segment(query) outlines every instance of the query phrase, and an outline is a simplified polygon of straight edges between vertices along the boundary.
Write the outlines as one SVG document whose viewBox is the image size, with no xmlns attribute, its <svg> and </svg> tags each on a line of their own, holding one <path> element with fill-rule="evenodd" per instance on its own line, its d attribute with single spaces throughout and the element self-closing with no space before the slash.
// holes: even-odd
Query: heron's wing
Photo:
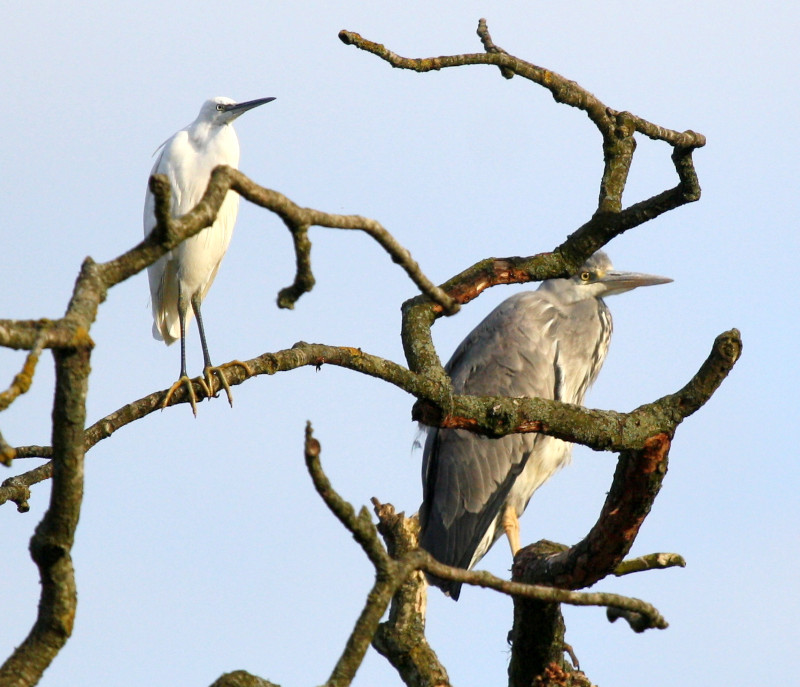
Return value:
<svg viewBox="0 0 800 687">
<path fill-rule="evenodd" d="M 489 533 L 516 479 L 541 437 L 534 434 L 511 435 L 496 440 L 460 430 L 431 429 L 423 453 L 423 502 L 420 512 L 422 546 L 443 563 L 467 568 L 489 548 L 495 537 Z M 557 307 L 539 291 L 519 294 L 505 301 L 471 332 L 458 348 L 447 365 L 456 392 L 477 395 L 558 397 L 561 378 L 557 364 L 556 325 L 549 324 L 558 318 Z M 458 592 L 457 587 L 448 590 L 455 597 Z"/>
<path fill-rule="evenodd" d="M 437 430 L 429 435 L 425 448 L 429 458 L 425 497 L 419 514 L 422 525 L 421 545 L 439 561 L 453 566 L 468 569 L 484 555 L 491 545 L 503 533 L 494 529 L 495 522 L 511 489 L 532 453 L 539 436 L 534 434 L 512 435 L 498 439 L 492 439 L 461 430 Z"/>
<path fill-rule="evenodd" d="M 456 350 L 446 367 L 452 379 L 456 393 L 475 395 L 518 396 L 549 398 L 558 398 L 559 392 L 557 386 L 560 374 L 554 363 L 557 359 L 558 330 L 563 326 L 560 308 L 542 291 L 522 292 L 504 301 L 483 320 L 465 339 Z"/>
</svg>

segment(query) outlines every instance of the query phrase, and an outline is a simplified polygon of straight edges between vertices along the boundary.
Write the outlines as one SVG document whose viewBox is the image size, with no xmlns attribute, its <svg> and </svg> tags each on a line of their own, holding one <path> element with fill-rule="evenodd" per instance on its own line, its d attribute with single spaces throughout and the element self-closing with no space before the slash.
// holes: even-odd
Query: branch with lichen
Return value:
<svg viewBox="0 0 800 687">
<path fill-rule="evenodd" d="M 31 556 L 39 571 L 41 590 L 36 621 L 26 637 L 0 668 L 0 684 L 24 687 L 38 683 L 42 675 L 71 635 L 76 611 L 77 593 L 71 555 L 83 497 L 84 425 L 91 345 L 53 351 L 56 367 L 56 383 L 52 424 L 53 456 L 52 485 L 50 503 L 30 542 Z"/>
<path fill-rule="evenodd" d="M 589 409 L 552 400 L 531 398 L 478 397 L 447 394 L 453 387 L 413 372 L 399 364 L 351 347 L 338 347 L 300 342 L 290 349 L 261 355 L 229 370 L 228 381 L 233 386 L 259 375 L 270 375 L 306 366 L 320 367 L 330 364 L 362 373 L 392 384 L 416 397 L 418 401 L 411 418 L 432 426 L 465 429 L 490 436 L 502 436 L 509 433 L 536 432 L 551 435 L 598 450 L 619 451 L 641 448 L 650 437 L 662 433 L 673 436 L 678 425 L 708 401 L 741 355 L 741 341 L 737 329 L 718 336 L 709 356 L 695 376 L 681 390 L 626 413 Z M 154 392 L 124 406 L 91 425 L 85 432 L 85 451 L 130 423 L 161 409 L 166 390 Z M 20 475 L 6 479 L 0 487 L 0 503 L 13 500 L 21 511 L 27 510 L 30 486 L 52 477 L 52 463 L 46 463 Z M 52 448 L 48 446 L 21 446 L 13 449 L 16 458 L 52 458 Z M 169 405 L 191 402 L 188 391 L 182 388 L 172 395 Z"/>
<path fill-rule="evenodd" d="M 604 161 L 597 209 L 589 220 L 576 230 L 552 252 L 528 258 L 510 258 L 482 261 L 443 285 L 443 290 L 459 303 L 464 305 L 490 286 L 568 276 L 575 273 L 590 255 L 607 244 L 611 239 L 664 213 L 700 198 L 700 188 L 691 157 L 694 149 L 705 145 L 705 137 L 692 131 L 678 132 L 654 124 L 632 114 L 609 107 L 582 86 L 554 72 L 511 55 L 494 43 L 485 20 L 481 18 L 477 31 L 486 52 L 425 58 L 408 58 L 400 56 L 383 45 L 367 39 L 352 31 L 342 30 L 338 36 L 343 42 L 375 55 L 396 68 L 425 72 L 469 65 L 494 65 L 507 78 L 517 75 L 549 90 L 556 101 L 584 111 L 601 133 Z M 673 147 L 672 158 L 679 181 L 677 186 L 624 209 L 622 199 L 636 145 L 633 135 L 637 133 L 665 142 Z M 433 345 L 429 330 L 435 320 L 447 311 L 421 296 L 408 302 L 403 306 L 403 342 L 409 368 L 439 382 L 446 390 L 447 380 Z"/>
</svg>

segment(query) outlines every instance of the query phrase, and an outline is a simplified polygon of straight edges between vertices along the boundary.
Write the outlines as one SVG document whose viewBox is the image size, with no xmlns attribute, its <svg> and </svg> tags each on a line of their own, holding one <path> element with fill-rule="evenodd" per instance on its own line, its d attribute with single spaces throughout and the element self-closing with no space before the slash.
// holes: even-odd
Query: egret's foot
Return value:
<svg viewBox="0 0 800 687">
<path fill-rule="evenodd" d="M 224 372 L 224 369 L 236 366 L 241 367 L 249 377 L 254 374 L 251 368 L 244 362 L 238 360 L 234 360 L 219 366 L 209 366 L 204 369 L 204 374 L 206 386 L 210 389 L 214 388 L 212 373 L 218 378 L 220 383 L 220 388 L 225 390 L 229 404 L 232 408 L 233 402 L 233 397 L 231 389 Z"/>
<path fill-rule="evenodd" d="M 168 405 L 172 397 L 179 388 L 185 387 L 187 392 L 194 416 L 197 417 L 197 401 L 193 386 L 194 381 L 199 383 L 207 397 L 211 397 L 211 392 L 206 380 L 202 377 L 195 378 L 194 380 L 183 374 L 170 388 L 166 393 L 165 397 L 161 405 L 162 409 Z"/>
</svg>

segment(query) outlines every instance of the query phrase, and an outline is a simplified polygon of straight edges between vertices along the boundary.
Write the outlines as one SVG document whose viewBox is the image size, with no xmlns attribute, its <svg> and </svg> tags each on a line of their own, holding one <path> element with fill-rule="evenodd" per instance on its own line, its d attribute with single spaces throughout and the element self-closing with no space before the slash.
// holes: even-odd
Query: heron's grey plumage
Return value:
<svg viewBox="0 0 800 687">
<path fill-rule="evenodd" d="M 446 366 L 456 394 L 546 398 L 579 405 L 595 379 L 606 356 L 612 329 L 611 315 L 602 297 L 648 284 L 665 283 L 672 280 L 648 275 L 614 272 L 606 253 L 597 252 L 586 262 L 579 273 L 572 278 L 547 280 L 536 290 L 516 294 L 499 305 L 461 343 Z M 421 545 L 442 563 L 468 569 L 475 565 L 503 532 L 501 521 L 506 506 L 510 506 L 520 517 L 535 490 L 571 459 L 571 444 L 556 438 L 532 433 L 509 435 L 495 440 L 463 430 L 433 429 L 428 432 L 423 454 L 423 503 L 420 509 Z M 431 576 L 431 581 L 457 600 L 460 590 L 459 584 Z"/>
</svg>

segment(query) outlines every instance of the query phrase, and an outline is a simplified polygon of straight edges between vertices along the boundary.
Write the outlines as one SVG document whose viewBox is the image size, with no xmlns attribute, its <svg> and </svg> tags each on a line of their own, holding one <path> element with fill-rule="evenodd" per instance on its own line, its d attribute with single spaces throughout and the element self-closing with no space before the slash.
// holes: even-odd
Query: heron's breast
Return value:
<svg viewBox="0 0 800 687">
<path fill-rule="evenodd" d="M 542 435 L 538 435 L 533 450 L 526 463 L 525 467 L 516 480 L 505 502 L 514 508 L 518 515 L 522 514 L 534 492 L 556 472 L 570 462 L 572 444 L 557 438 Z"/>
</svg>

